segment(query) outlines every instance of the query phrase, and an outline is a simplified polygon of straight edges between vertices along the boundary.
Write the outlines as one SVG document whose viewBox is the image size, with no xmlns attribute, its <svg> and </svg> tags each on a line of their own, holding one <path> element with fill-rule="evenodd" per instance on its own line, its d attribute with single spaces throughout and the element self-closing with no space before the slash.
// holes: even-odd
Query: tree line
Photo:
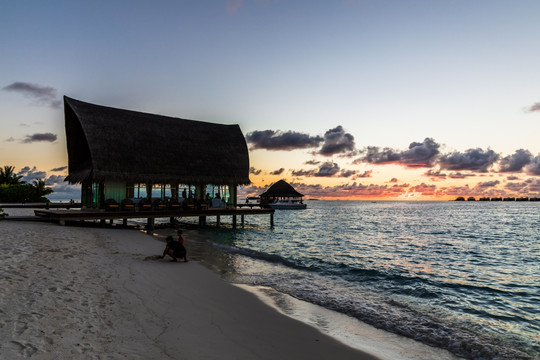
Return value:
<svg viewBox="0 0 540 360">
<path fill-rule="evenodd" d="M 44 179 L 35 179 L 31 184 L 21 180 L 22 176 L 16 174 L 14 166 L 5 166 L 0 169 L 0 203 L 15 202 L 19 203 L 26 202 L 47 202 L 48 200 L 45 196 L 54 192 L 51 188 L 46 187 Z"/>
</svg>

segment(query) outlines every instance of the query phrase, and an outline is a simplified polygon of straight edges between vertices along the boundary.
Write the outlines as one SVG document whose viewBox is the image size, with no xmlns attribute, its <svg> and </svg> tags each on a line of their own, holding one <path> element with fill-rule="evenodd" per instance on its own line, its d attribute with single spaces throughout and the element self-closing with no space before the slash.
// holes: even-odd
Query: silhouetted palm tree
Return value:
<svg viewBox="0 0 540 360">
<path fill-rule="evenodd" d="M 33 181 L 32 185 L 34 189 L 36 195 L 36 199 L 42 198 L 43 197 L 54 192 L 54 190 L 50 188 L 46 187 L 44 180 L 40 179 L 37 179 Z"/>
<path fill-rule="evenodd" d="M 20 183 L 20 179 L 23 177 L 15 174 L 13 166 L 7 166 L 7 165 L 2 168 L 0 168 L 0 184 L 4 184 L 13 185 Z"/>
</svg>

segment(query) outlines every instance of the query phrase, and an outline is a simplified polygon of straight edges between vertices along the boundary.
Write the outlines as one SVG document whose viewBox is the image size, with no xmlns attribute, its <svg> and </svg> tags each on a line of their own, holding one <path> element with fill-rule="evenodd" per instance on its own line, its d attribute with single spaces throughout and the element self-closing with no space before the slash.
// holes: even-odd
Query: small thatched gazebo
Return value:
<svg viewBox="0 0 540 360">
<path fill-rule="evenodd" d="M 265 205 L 276 201 L 280 199 L 292 198 L 295 199 L 302 199 L 304 195 L 295 190 L 290 184 L 283 180 L 279 180 L 267 189 L 264 193 L 260 195 L 260 201 L 261 205 Z"/>
<path fill-rule="evenodd" d="M 64 96 L 64 106 L 69 172 L 66 180 L 72 183 L 82 183 L 82 207 L 103 208 L 105 200 L 111 199 L 119 203 L 125 199 L 159 199 L 166 200 L 184 198 L 200 201 L 219 195 L 227 204 L 236 205 L 236 185 L 249 184 L 249 156 L 246 141 L 238 125 L 227 125 L 169 117 L 91 104 Z"/>
</svg>

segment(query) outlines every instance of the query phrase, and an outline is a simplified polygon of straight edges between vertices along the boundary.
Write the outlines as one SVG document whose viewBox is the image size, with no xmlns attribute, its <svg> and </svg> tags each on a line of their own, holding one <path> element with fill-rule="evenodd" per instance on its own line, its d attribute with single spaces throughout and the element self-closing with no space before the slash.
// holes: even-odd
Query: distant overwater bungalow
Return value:
<svg viewBox="0 0 540 360">
<path fill-rule="evenodd" d="M 249 184 L 249 156 L 246 141 L 238 125 L 226 125 L 171 117 L 109 107 L 92 104 L 64 96 L 64 105 L 68 160 L 68 182 L 82 184 L 81 202 L 83 209 L 104 209 L 108 207 L 128 208 L 146 206 L 150 208 L 180 206 L 195 208 L 234 207 L 237 203 L 237 186 Z"/>
</svg>

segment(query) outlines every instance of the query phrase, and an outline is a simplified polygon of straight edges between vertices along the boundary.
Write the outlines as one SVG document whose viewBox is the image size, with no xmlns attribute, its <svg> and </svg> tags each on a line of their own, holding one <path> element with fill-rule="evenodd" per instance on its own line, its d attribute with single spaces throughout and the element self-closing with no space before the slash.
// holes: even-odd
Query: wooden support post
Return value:
<svg viewBox="0 0 540 360">
<path fill-rule="evenodd" d="M 110 222 L 109 221 L 110 225 L 113 225 L 114 218 L 113 220 L 112 218 L 109 220 Z"/>
<path fill-rule="evenodd" d="M 274 215 L 272 212 L 270 215 L 270 224 L 272 228 L 274 225 Z"/>
<path fill-rule="evenodd" d="M 101 219 L 100 222 L 101 226 L 104 226 L 106 224 L 106 220 L 105 219 Z"/>
<path fill-rule="evenodd" d="M 203 226 L 206 225 L 206 216 L 199 216 L 199 226 Z"/>
<path fill-rule="evenodd" d="M 220 217 L 218 214 L 216 217 L 216 222 L 218 229 L 220 226 Z"/>
<path fill-rule="evenodd" d="M 241 217 L 241 226 L 244 227 L 244 214 L 242 214 Z"/>
<path fill-rule="evenodd" d="M 233 223 L 233 228 L 236 228 L 237 222 L 236 215 L 233 215 L 233 219 L 232 217 Z"/>
<path fill-rule="evenodd" d="M 124 218 L 123 221 L 123 226 L 125 226 L 126 228 L 127 224 L 127 218 Z"/>
<path fill-rule="evenodd" d="M 155 228 L 155 219 L 153 218 L 149 218 L 148 217 L 147 222 L 146 230 L 149 232 L 153 231 Z"/>
<path fill-rule="evenodd" d="M 175 220 L 175 218 L 174 217 L 170 217 L 170 223 L 173 224 L 174 224 Z"/>
</svg>

